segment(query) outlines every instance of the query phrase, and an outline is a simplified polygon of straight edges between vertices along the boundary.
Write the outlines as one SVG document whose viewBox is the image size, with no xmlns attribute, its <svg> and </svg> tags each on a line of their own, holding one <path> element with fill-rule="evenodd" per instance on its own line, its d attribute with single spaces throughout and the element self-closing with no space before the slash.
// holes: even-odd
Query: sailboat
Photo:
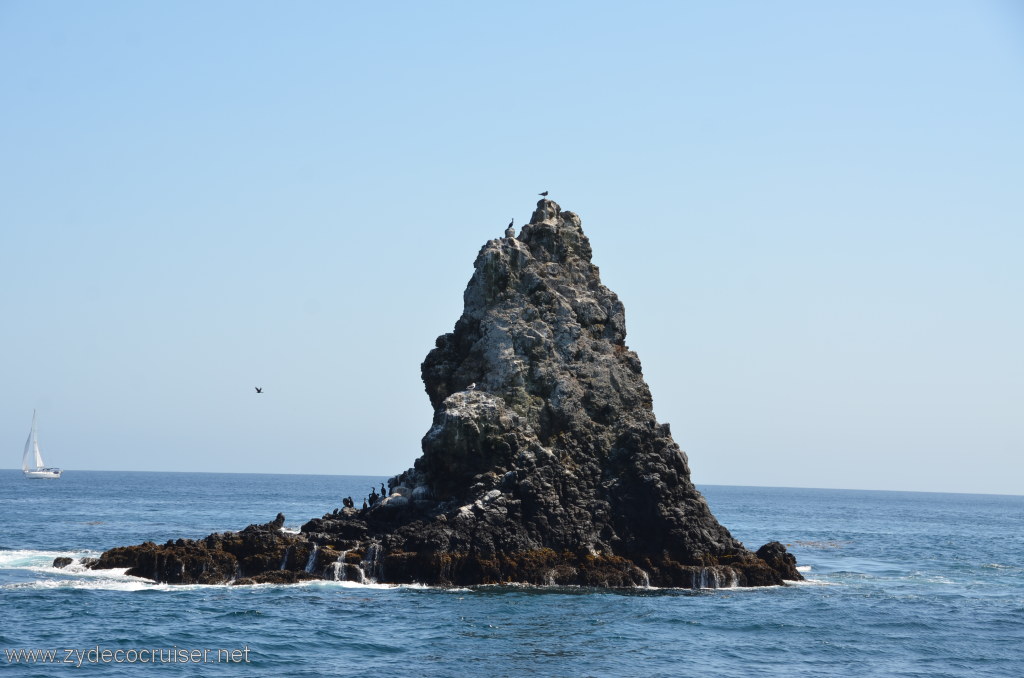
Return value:
<svg viewBox="0 0 1024 678">
<path fill-rule="evenodd" d="M 22 469 L 27 478 L 44 479 L 57 479 L 61 477 L 62 468 L 46 467 L 42 458 L 38 442 L 36 423 L 36 414 L 34 410 L 31 430 L 24 449 Z"/>
</svg>

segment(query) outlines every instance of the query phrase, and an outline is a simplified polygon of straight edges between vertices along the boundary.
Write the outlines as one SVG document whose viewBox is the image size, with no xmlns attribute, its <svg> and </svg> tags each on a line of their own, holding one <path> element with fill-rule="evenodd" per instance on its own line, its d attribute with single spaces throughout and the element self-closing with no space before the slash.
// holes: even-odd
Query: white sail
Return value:
<svg viewBox="0 0 1024 678">
<path fill-rule="evenodd" d="M 33 440 L 34 454 L 34 458 L 35 464 L 37 468 L 44 468 L 45 464 L 42 458 L 37 438 Z"/>
<path fill-rule="evenodd" d="M 33 418 L 33 426 L 25 445 L 23 457 L 22 468 L 23 471 L 27 471 L 31 468 L 30 463 L 32 456 L 33 450 L 35 446 L 33 444 L 35 436 L 35 415 Z"/>
</svg>

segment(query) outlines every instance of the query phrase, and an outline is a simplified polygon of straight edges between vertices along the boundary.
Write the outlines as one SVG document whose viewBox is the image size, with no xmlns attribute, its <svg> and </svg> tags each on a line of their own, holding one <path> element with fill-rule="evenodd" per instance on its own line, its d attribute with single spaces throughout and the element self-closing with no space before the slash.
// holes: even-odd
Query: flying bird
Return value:
<svg viewBox="0 0 1024 678">
<path fill-rule="evenodd" d="M 538 194 L 543 197 L 544 197 L 548 196 L 549 192 L 550 191 L 545 191 Z"/>
<path fill-rule="evenodd" d="M 255 389 L 257 394 L 261 394 L 263 391 L 263 389 L 262 388 L 257 386 Z"/>
</svg>

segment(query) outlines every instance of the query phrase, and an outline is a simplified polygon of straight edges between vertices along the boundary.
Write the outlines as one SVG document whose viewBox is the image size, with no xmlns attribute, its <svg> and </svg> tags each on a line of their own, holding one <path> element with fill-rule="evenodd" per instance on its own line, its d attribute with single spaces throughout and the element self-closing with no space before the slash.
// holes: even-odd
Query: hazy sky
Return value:
<svg viewBox="0 0 1024 678">
<path fill-rule="evenodd" d="M 418 367 L 438 335 L 453 329 L 477 250 L 512 218 L 525 223 L 541 190 L 582 217 L 604 280 L 626 304 L 629 344 L 641 358 L 659 420 L 669 422 L 698 483 L 1024 493 L 1024 7 L 1016 1 L 696 2 L 62 2 L 2 0 L 0 4 L 0 432 L 9 468 L 17 466 L 35 407 L 46 461 L 71 469 L 393 474 L 411 466 L 432 417 Z"/>
</svg>

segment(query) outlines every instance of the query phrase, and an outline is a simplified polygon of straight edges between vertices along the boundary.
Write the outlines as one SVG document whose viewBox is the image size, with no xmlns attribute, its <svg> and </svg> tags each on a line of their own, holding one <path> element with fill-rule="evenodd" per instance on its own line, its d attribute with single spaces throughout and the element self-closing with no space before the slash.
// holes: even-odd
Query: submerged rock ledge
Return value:
<svg viewBox="0 0 1024 678">
<path fill-rule="evenodd" d="M 128 574 L 168 583 L 285 583 L 316 579 L 457 585 L 516 583 L 610 587 L 654 586 L 690 588 L 775 585 L 801 578 L 794 559 L 777 541 L 751 553 L 720 524 L 691 482 L 687 458 L 672 439 L 668 425 L 657 423 L 638 356 L 625 345 L 625 311 L 617 296 L 602 284 L 578 216 L 545 198 L 520 232 L 484 244 L 464 296 L 464 311 L 453 332 L 440 336 L 422 364 L 422 377 L 435 414 L 414 467 L 388 481 L 388 491 L 365 509 L 341 508 L 303 524 L 300 534 L 282 532 L 283 519 L 205 538 L 113 548 L 102 555 L 90 568 L 128 568 Z"/>
</svg>

